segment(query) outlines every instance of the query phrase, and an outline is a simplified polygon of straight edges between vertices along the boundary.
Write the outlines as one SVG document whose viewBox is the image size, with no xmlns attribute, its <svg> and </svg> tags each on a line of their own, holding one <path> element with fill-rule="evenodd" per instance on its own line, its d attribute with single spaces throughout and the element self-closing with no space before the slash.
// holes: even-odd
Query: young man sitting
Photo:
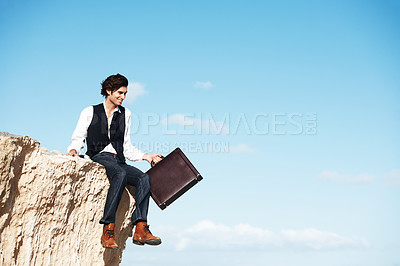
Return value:
<svg viewBox="0 0 400 266">
<path fill-rule="evenodd" d="M 119 74 L 110 76 L 102 82 L 101 94 L 105 97 L 105 101 L 97 105 L 87 107 L 82 111 L 77 125 L 72 137 L 72 142 L 68 149 L 68 155 L 73 156 L 78 156 L 78 152 L 84 147 L 85 140 L 87 145 L 87 150 L 86 154 L 94 161 L 104 166 L 107 174 L 110 180 L 110 184 L 104 209 L 104 214 L 99 223 L 104 224 L 101 240 L 103 247 L 108 248 L 118 248 L 114 238 L 115 215 L 123 192 L 126 184 L 131 185 L 136 187 L 136 206 L 131 218 L 133 224 L 136 228 L 133 237 L 133 243 L 140 245 L 159 245 L 161 241 L 160 237 L 153 236 L 149 229 L 147 222 L 147 218 L 150 193 L 150 176 L 135 167 L 126 164 L 126 159 L 133 161 L 144 160 L 157 163 L 161 160 L 160 154 L 148 154 L 144 153 L 132 145 L 130 138 L 131 112 L 126 108 L 122 107 L 122 103 L 126 96 L 128 83 L 127 78 Z"/>
</svg>

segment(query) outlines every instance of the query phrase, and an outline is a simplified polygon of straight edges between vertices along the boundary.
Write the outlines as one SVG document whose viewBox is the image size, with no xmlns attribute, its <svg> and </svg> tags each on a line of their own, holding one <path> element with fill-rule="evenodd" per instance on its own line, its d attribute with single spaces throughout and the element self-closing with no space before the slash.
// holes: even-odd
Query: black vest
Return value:
<svg viewBox="0 0 400 266">
<path fill-rule="evenodd" d="M 120 112 L 114 112 L 113 118 L 110 127 L 110 139 L 108 133 L 108 125 L 107 118 L 104 107 L 103 103 L 97 105 L 93 106 L 93 117 L 91 123 L 88 128 L 86 141 L 87 143 L 87 150 L 86 154 L 90 157 L 92 157 L 102 151 L 105 147 L 111 143 L 113 147 L 116 150 L 118 158 L 125 162 L 125 158 L 123 152 L 123 148 L 125 128 L 125 108 L 119 105 Z"/>
</svg>

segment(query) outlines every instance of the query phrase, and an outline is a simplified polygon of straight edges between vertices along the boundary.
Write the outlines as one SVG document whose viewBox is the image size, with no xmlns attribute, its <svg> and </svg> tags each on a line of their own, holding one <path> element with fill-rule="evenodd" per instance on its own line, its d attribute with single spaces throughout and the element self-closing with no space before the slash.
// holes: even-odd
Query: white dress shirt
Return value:
<svg viewBox="0 0 400 266">
<path fill-rule="evenodd" d="M 84 147 L 84 143 L 87 136 L 87 132 L 88 128 L 91 123 L 93 116 L 94 111 L 93 106 L 89 106 L 82 111 L 75 130 L 72 136 L 72 140 L 71 144 L 68 148 L 68 152 L 73 149 L 75 149 L 79 155 L 81 150 Z M 131 115 L 131 111 L 125 108 L 125 130 L 124 137 L 123 150 L 124 156 L 131 161 L 135 161 L 142 160 L 144 153 L 135 147 L 131 143 L 130 137 Z M 115 112 L 121 112 L 117 106 L 112 113 L 110 117 L 107 117 L 108 121 L 108 134 L 110 138 L 110 126 L 113 116 Z M 113 147 L 111 143 L 100 152 L 118 153 Z M 105 106 L 103 102 L 104 110 Z"/>
</svg>

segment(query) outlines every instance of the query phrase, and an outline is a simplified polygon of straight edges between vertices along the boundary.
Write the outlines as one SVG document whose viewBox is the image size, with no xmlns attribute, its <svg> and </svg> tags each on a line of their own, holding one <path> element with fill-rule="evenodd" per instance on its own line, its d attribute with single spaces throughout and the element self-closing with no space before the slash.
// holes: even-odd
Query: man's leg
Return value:
<svg viewBox="0 0 400 266">
<path fill-rule="evenodd" d="M 104 224 L 103 229 L 103 233 L 101 237 L 101 242 L 104 248 L 119 248 L 115 241 L 114 227 L 115 225 L 115 214 L 117 209 L 123 192 L 126 185 L 126 173 L 124 169 L 122 169 L 117 160 L 113 155 L 101 153 L 93 156 L 92 160 L 101 164 L 106 168 L 107 175 L 110 179 L 110 186 L 107 195 L 103 216 L 99 223 Z"/>
<path fill-rule="evenodd" d="M 117 158 L 109 154 L 101 153 L 92 157 L 92 160 L 104 166 L 106 170 L 107 175 L 110 179 L 110 186 L 107 195 L 103 216 L 100 221 L 101 224 L 106 224 L 115 223 L 115 216 L 122 194 L 127 183 L 127 174 L 125 170 L 121 166 L 118 162 Z"/>
<path fill-rule="evenodd" d="M 136 225 L 135 231 L 133 237 L 133 243 L 135 244 L 142 245 L 146 244 L 153 245 L 157 245 L 161 244 L 161 240 L 159 237 L 153 236 L 149 229 L 149 225 L 147 223 L 147 218 L 149 203 L 151 182 L 150 184 L 150 176 L 135 167 L 123 163 L 121 165 L 127 173 L 127 184 L 135 186 L 136 190 L 136 198 L 135 196 L 136 206 L 135 210 L 133 213 L 131 218 L 134 225 Z"/>
<path fill-rule="evenodd" d="M 135 187 L 136 189 L 135 201 L 136 207 L 131 217 L 132 222 L 135 226 L 139 222 L 147 222 L 147 217 L 149 204 L 150 192 L 150 176 L 133 166 L 128 165 L 124 163 L 120 166 L 127 172 L 127 184 Z"/>
</svg>

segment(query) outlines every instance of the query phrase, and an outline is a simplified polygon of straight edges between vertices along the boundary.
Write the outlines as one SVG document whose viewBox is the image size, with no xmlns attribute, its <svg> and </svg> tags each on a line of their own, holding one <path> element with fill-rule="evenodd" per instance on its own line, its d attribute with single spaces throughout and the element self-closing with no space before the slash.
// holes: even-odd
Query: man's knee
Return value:
<svg viewBox="0 0 400 266">
<path fill-rule="evenodd" d="M 116 172 L 113 176 L 109 177 L 113 180 L 118 181 L 123 183 L 126 184 L 127 180 L 127 174 L 125 170 L 121 169 L 121 170 Z"/>
<path fill-rule="evenodd" d="M 150 175 L 149 175 L 145 173 L 142 174 L 141 182 L 143 187 L 150 189 L 151 183 Z"/>
</svg>

